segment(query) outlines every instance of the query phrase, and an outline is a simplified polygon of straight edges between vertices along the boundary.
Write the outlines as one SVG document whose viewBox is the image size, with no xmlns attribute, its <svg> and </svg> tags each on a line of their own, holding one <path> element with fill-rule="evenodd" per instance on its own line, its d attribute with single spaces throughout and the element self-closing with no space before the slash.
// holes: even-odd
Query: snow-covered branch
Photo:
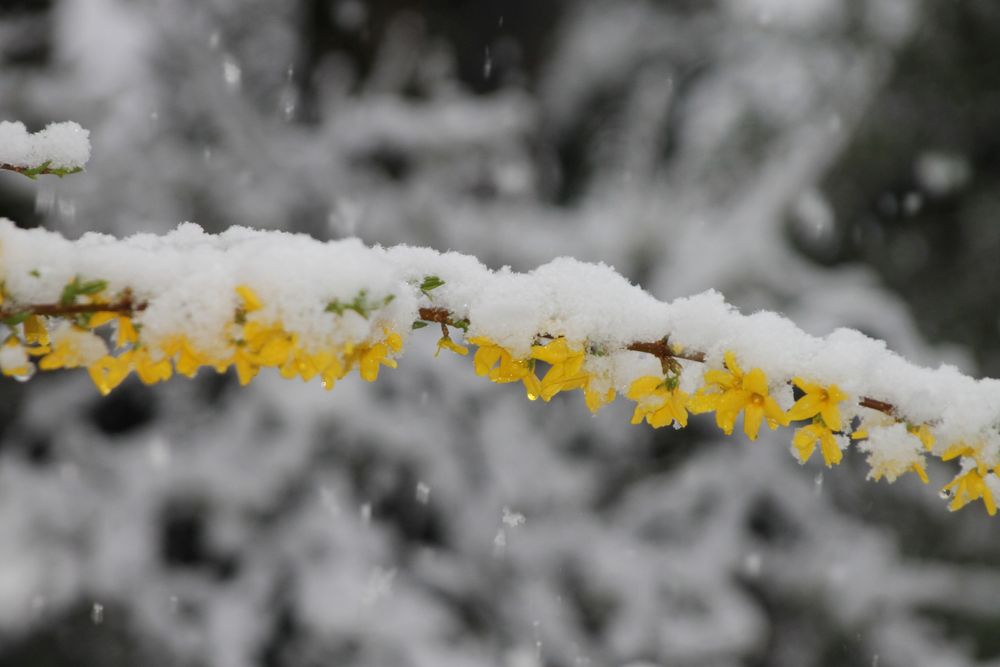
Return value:
<svg viewBox="0 0 1000 667">
<path fill-rule="evenodd" d="M 90 156 L 89 132 L 74 122 L 51 123 L 41 131 L 31 134 L 21 122 L 0 121 L 0 169 L 21 173 L 33 179 L 40 175 L 55 175 L 60 177 L 82 171 Z"/>
<path fill-rule="evenodd" d="M 803 463 L 818 451 L 828 466 L 839 462 L 852 441 L 868 456 L 872 478 L 892 480 L 909 471 L 926 480 L 926 458 L 960 459 L 961 471 L 947 487 L 954 509 L 980 497 L 992 515 L 1000 483 L 994 472 L 1000 464 L 1000 381 L 972 379 L 947 366 L 933 370 L 917 367 L 857 331 L 842 328 L 821 339 L 810 335 L 772 311 L 741 315 L 715 291 L 663 304 L 607 266 L 561 257 L 529 273 L 488 269 L 474 257 L 414 247 L 368 247 L 356 239 L 323 243 L 306 236 L 235 228 L 215 236 L 188 222 L 165 236 L 138 235 L 122 240 L 91 233 L 74 242 L 44 230 L 22 230 L 0 219 L 0 335 L 4 336 L 0 365 L 4 375 L 25 379 L 38 370 L 85 367 L 101 393 L 109 392 L 133 372 L 150 384 L 209 367 L 221 373 L 232 366 L 245 385 L 263 368 L 276 367 L 284 378 L 319 379 L 328 389 L 356 368 L 364 380 L 375 381 L 382 366 L 395 367 L 409 337 L 430 324 L 440 327 L 439 347 L 465 356 L 474 344 L 474 371 L 498 383 L 522 382 L 529 398 L 548 401 L 560 392 L 580 389 L 594 412 L 620 394 L 636 402 L 633 423 L 686 427 L 689 413 L 711 412 L 722 431 L 731 434 L 741 416 L 744 434 L 755 440 L 763 423 L 773 429 L 799 422 L 792 439 L 792 453 Z"/>
</svg>

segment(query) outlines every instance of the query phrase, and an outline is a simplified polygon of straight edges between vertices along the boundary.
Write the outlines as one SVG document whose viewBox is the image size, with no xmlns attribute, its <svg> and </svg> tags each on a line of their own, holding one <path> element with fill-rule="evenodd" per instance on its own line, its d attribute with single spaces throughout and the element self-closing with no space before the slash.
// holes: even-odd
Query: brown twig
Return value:
<svg viewBox="0 0 1000 667">
<path fill-rule="evenodd" d="M 864 407 L 884 413 L 890 416 L 894 416 L 894 407 L 891 403 L 868 397 L 862 397 L 858 402 L 860 406 Z"/>
<path fill-rule="evenodd" d="M 682 359 L 697 362 L 705 362 L 705 357 L 704 353 L 698 352 L 687 353 L 675 351 L 669 344 L 668 339 L 665 338 L 655 342 L 635 342 L 628 345 L 626 349 L 651 354 L 655 356 L 662 361 L 669 359 Z"/>
<path fill-rule="evenodd" d="M 27 313 L 35 315 L 54 317 L 96 313 L 103 312 L 139 312 L 145 310 L 147 306 L 146 302 L 135 303 L 128 293 L 119 300 L 113 303 L 67 304 L 38 304 L 21 306 L 11 310 L 0 309 L 0 320 L 6 319 Z"/>
<path fill-rule="evenodd" d="M 58 316 L 103 312 L 136 312 L 144 310 L 148 305 L 144 302 L 134 303 L 130 294 L 126 293 L 118 302 L 103 304 L 41 304 L 25 306 L 12 311 L 0 310 L 0 319 L 5 319 L 28 312 L 35 315 Z M 629 350 L 650 354 L 660 360 L 665 369 L 672 368 L 678 359 L 701 363 L 705 362 L 706 356 L 703 352 L 680 352 L 673 349 L 667 337 L 654 342 L 634 342 L 625 347 Z M 448 309 L 440 307 L 422 307 L 418 309 L 419 320 L 440 324 L 446 338 L 448 326 L 461 326 Z M 866 396 L 859 399 L 858 404 L 863 407 L 878 411 L 891 416 L 895 416 L 895 407 L 890 403 Z"/>
<path fill-rule="evenodd" d="M 67 175 L 78 173 L 82 171 L 82 167 L 51 167 L 47 162 L 41 165 L 30 167 L 23 166 L 6 163 L 0 163 L 0 170 L 4 170 L 22 174 L 33 180 L 42 175 L 55 175 L 61 178 Z"/>
<path fill-rule="evenodd" d="M 676 364 L 676 358 L 694 362 L 705 363 L 706 355 L 701 352 L 680 352 L 673 349 L 667 337 L 654 342 L 633 342 L 626 346 L 627 350 L 650 354 L 660 360 L 665 372 Z M 448 325 L 454 326 L 453 314 L 448 310 L 440 307 L 419 308 L 419 318 L 424 321 L 440 323 L 444 327 Z M 890 416 L 895 416 L 895 408 L 891 403 L 868 397 L 863 397 L 857 402 L 860 406 L 881 412 Z"/>
<path fill-rule="evenodd" d="M 448 325 L 452 322 L 452 316 L 451 312 L 444 308 L 438 307 L 429 308 L 423 307 L 418 309 L 418 316 L 420 320 Z"/>
</svg>

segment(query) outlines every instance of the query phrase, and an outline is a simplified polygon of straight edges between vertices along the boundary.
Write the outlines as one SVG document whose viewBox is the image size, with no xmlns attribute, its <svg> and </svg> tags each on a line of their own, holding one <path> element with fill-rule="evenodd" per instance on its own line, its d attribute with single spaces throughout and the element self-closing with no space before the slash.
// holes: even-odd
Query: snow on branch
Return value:
<svg viewBox="0 0 1000 667">
<path fill-rule="evenodd" d="M 90 156 L 89 132 L 74 122 L 50 123 L 45 129 L 30 135 L 22 122 L 0 121 L 0 169 L 17 172 L 34 179 L 40 175 L 55 175 L 60 177 L 82 171 Z"/>
<path fill-rule="evenodd" d="M 382 367 L 395 367 L 409 337 L 430 326 L 440 330 L 438 348 L 465 356 L 474 345 L 473 370 L 497 383 L 522 383 L 529 399 L 548 401 L 561 392 L 579 389 L 593 412 L 621 395 L 636 403 L 632 423 L 686 427 L 690 413 L 712 413 L 720 430 L 731 435 L 740 420 L 745 436 L 755 440 L 763 424 L 772 429 L 794 425 L 790 450 L 802 464 L 817 454 L 831 467 L 852 444 L 867 455 L 871 478 L 890 481 L 910 471 L 927 483 L 926 458 L 958 459 L 959 473 L 944 489 L 953 510 L 980 498 L 992 515 L 1000 489 L 1000 380 L 975 380 L 946 365 L 934 370 L 911 365 L 880 342 L 846 328 L 822 338 L 810 336 L 776 313 L 740 314 L 715 291 L 663 304 L 605 265 L 560 258 L 527 273 L 490 270 L 473 257 L 414 247 L 367 247 L 356 239 L 323 243 L 302 235 L 234 228 L 215 236 L 188 222 L 165 236 L 137 235 L 123 240 L 92 233 L 74 242 L 42 229 L 23 230 L 0 218 L 0 372 L 23 381 L 39 370 L 84 367 L 101 393 L 109 393 L 132 372 L 149 385 L 179 374 L 192 378 L 203 366 L 221 373 L 232 367 L 244 385 L 263 368 L 276 368 L 284 378 L 318 379 L 328 390 L 354 369 L 367 381 L 376 380 Z"/>
</svg>

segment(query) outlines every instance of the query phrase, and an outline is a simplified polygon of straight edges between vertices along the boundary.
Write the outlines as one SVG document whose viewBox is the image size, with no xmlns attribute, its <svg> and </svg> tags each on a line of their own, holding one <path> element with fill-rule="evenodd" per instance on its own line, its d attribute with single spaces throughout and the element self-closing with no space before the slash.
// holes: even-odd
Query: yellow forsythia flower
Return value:
<svg viewBox="0 0 1000 667">
<path fill-rule="evenodd" d="M 571 347 L 564 338 L 559 338 L 543 346 L 532 346 L 531 351 L 532 358 L 550 364 L 550 368 L 541 380 L 541 391 L 540 395 L 543 400 L 548 401 L 561 391 L 584 388 L 588 384 L 589 374 L 582 370 L 585 354 L 583 347 Z"/>
<path fill-rule="evenodd" d="M 949 446 L 941 456 L 941 461 L 949 461 L 961 457 L 972 459 L 976 462 L 976 469 L 980 476 L 985 476 L 988 471 L 988 466 L 984 459 L 982 449 L 984 443 L 981 442 L 974 446 L 968 444 L 964 442 L 958 442 Z"/>
<path fill-rule="evenodd" d="M 402 349 L 402 338 L 398 333 L 385 331 L 386 337 L 384 342 L 380 342 L 368 347 L 362 346 L 360 354 L 360 373 L 362 378 L 369 382 L 374 382 L 377 378 L 381 364 L 395 369 L 397 365 L 395 360 L 387 356 L 390 350 L 397 352 Z"/>
<path fill-rule="evenodd" d="M 23 322 L 25 341 L 30 344 L 44 346 L 49 344 L 50 340 L 48 331 L 42 318 L 37 315 L 31 315 Z"/>
<path fill-rule="evenodd" d="M 28 355 L 23 347 L 17 337 L 12 335 L 7 338 L 0 353 L 0 371 L 5 376 L 20 377 L 24 377 L 30 374 L 32 370 Z"/>
<path fill-rule="evenodd" d="M 820 422 L 815 422 L 806 426 L 797 429 L 793 437 L 792 442 L 797 457 L 800 463 L 805 464 L 815 451 L 817 442 L 819 443 L 822 456 L 827 467 L 840 463 L 842 456 L 842 452 L 830 427 Z"/>
<path fill-rule="evenodd" d="M 949 505 L 949 509 L 953 511 L 959 509 L 970 502 L 982 498 L 988 512 L 991 516 L 997 513 L 997 505 L 989 486 L 985 480 L 985 476 L 981 475 L 978 470 L 972 469 L 956 476 L 949 484 L 944 487 L 944 491 L 953 494 L 953 499 Z"/>
<path fill-rule="evenodd" d="M 536 400 L 542 393 L 541 385 L 534 373 L 534 359 L 514 359 L 508 350 L 485 337 L 468 338 L 468 342 L 478 347 L 474 360 L 475 372 L 481 376 L 488 376 L 491 381 L 498 383 L 505 383 L 523 381 L 527 396 L 531 400 Z"/>
<path fill-rule="evenodd" d="M 435 356 L 439 356 L 441 349 L 446 349 L 459 355 L 464 356 L 468 355 L 469 351 L 468 347 L 455 343 L 449 336 L 442 336 L 438 341 Z"/>
<path fill-rule="evenodd" d="M 631 385 L 626 395 L 629 399 L 638 401 L 631 420 L 632 425 L 640 423 L 645 419 L 647 423 L 655 428 L 666 426 L 676 421 L 682 427 L 687 426 L 687 403 L 689 396 L 677 387 L 675 379 L 673 383 L 660 376 L 644 376 L 635 380 Z"/>
<path fill-rule="evenodd" d="M 762 370 L 756 368 L 745 374 L 737 362 L 732 352 L 725 352 L 725 370 L 712 369 L 705 373 L 705 379 L 709 386 L 699 391 L 691 402 L 691 411 L 697 413 L 715 410 L 717 425 L 728 435 L 732 433 L 738 413 L 743 412 L 744 433 L 752 440 L 756 439 L 762 421 L 766 419 L 768 426 L 773 430 L 779 425 L 788 425 L 788 417 L 769 393 L 766 377 Z"/>
<path fill-rule="evenodd" d="M 934 448 L 935 439 L 928 425 L 924 424 L 917 426 L 911 424 L 907 424 L 907 430 L 918 438 L 929 452 Z"/>
<path fill-rule="evenodd" d="M 262 308 L 263 304 L 261 300 L 254 290 L 245 284 L 236 287 L 235 290 L 243 301 L 243 309 L 247 312 L 253 312 Z"/>
<path fill-rule="evenodd" d="M 842 431 L 842 422 L 839 407 L 839 403 L 847 399 L 847 395 L 834 384 L 825 387 L 819 384 L 808 382 L 796 376 L 792 382 L 805 393 L 789 410 L 787 415 L 790 420 L 810 419 L 817 415 L 821 417 L 825 425 L 834 431 Z"/>
</svg>

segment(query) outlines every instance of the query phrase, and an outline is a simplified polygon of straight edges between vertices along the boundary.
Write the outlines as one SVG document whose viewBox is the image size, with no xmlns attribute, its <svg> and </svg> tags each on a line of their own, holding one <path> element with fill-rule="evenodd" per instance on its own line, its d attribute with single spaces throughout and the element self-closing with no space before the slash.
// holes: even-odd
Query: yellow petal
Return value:
<svg viewBox="0 0 1000 667">
<path fill-rule="evenodd" d="M 794 377 L 792 380 L 793 384 L 800 388 L 805 394 L 817 394 L 821 392 L 822 388 L 820 385 L 809 382 L 800 377 Z"/>
<path fill-rule="evenodd" d="M 130 318 L 126 316 L 119 316 L 117 320 L 116 347 L 121 348 L 128 344 L 135 344 L 138 340 L 138 332 Z"/>
<path fill-rule="evenodd" d="M 564 338 L 559 338 L 543 346 L 532 346 L 531 351 L 531 357 L 545 362 L 551 364 L 555 364 L 566 360 L 570 353 L 568 345 Z"/>
<path fill-rule="evenodd" d="M 766 377 L 761 369 L 755 368 L 750 371 L 743 379 L 742 388 L 753 393 L 763 396 L 768 395 L 768 389 Z"/>
<path fill-rule="evenodd" d="M 727 351 L 724 355 L 725 366 L 733 373 L 738 376 L 743 376 L 743 371 L 737 362 L 735 354 L 731 351 Z"/>
<path fill-rule="evenodd" d="M 795 448 L 800 464 L 805 464 L 811 457 L 815 450 L 815 443 L 816 439 L 814 431 L 810 425 L 796 430 L 793 436 L 792 443 Z"/>
<path fill-rule="evenodd" d="M 822 418 L 825 424 L 831 429 L 835 431 L 840 431 L 842 427 L 841 417 L 839 407 L 835 402 L 827 402 L 822 408 L 820 412 Z"/>
<path fill-rule="evenodd" d="M 651 393 L 664 383 L 664 378 L 656 376 L 644 376 L 635 380 L 630 386 L 626 396 L 632 400 L 637 400 Z"/>
<path fill-rule="evenodd" d="M 764 411 L 763 406 L 750 402 L 746 406 L 744 412 L 744 432 L 751 441 L 757 438 L 760 426 L 764 416 Z"/>
<path fill-rule="evenodd" d="M 36 315 L 31 315 L 23 322 L 25 341 L 30 344 L 48 345 L 50 341 L 48 332 L 44 322 L 40 316 Z"/>
<path fill-rule="evenodd" d="M 401 334 L 394 332 L 387 332 L 386 338 L 385 340 L 389 347 L 395 352 L 400 352 L 403 347 L 403 340 Z"/>
<path fill-rule="evenodd" d="M 839 447 L 834 436 L 828 428 L 824 428 L 820 435 L 821 452 L 827 467 L 840 463 L 842 459 L 842 452 Z"/>
<path fill-rule="evenodd" d="M 534 401 L 542 394 L 542 388 L 540 382 L 533 372 L 530 372 L 522 378 L 528 399 Z"/>
<path fill-rule="evenodd" d="M 802 397 L 788 410 L 787 415 L 790 420 L 797 420 L 810 419 L 821 411 L 823 404 L 821 397 L 814 393 L 808 393 Z"/>
<path fill-rule="evenodd" d="M 779 425 L 787 426 L 789 422 L 788 416 L 780 407 L 773 397 L 767 395 L 764 399 L 764 410 L 768 423 L 769 427 L 773 430 Z"/>
<path fill-rule="evenodd" d="M 114 320 L 119 316 L 115 313 L 110 311 L 100 311 L 92 314 L 88 323 L 91 328 L 96 328 Z"/>
<path fill-rule="evenodd" d="M 262 302 L 254 290 L 247 285 L 243 284 L 236 287 L 235 290 L 244 302 L 243 309 L 247 312 L 253 312 L 262 308 L 263 306 Z"/>
</svg>

